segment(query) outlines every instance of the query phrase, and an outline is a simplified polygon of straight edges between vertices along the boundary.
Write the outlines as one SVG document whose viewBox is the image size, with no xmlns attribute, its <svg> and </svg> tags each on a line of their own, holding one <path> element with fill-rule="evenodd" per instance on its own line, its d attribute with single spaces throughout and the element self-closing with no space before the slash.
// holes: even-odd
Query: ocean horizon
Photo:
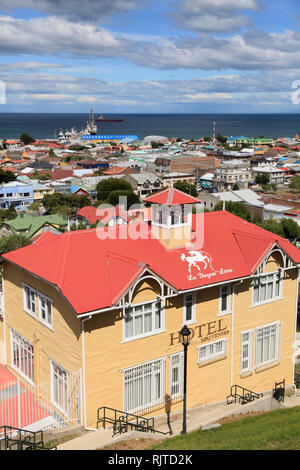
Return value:
<svg viewBox="0 0 300 470">
<path fill-rule="evenodd" d="M 213 135 L 213 122 L 216 122 L 216 134 L 220 133 L 225 136 L 237 136 L 258 137 L 263 136 L 267 138 L 292 137 L 300 133 L 300 113 L 238 113 L 215 114 L 179 113 L 174 114 L 164 113 L 102 113 L 106 117 L 117 117 L 124 120 L 120 122 L 107 122 L 97 123 L 97 134 L 123 134 L 136 135 L 140 139 L 150 135 L 190 139 Z M 65 131 L 75 127 L 78 132 L 84 129 L 89 119 L 89 113 L 31 113 L 0 113 L 0 138 L 12 139 L 17 138 L 24 132 L 29 134 L 36 139 L 57 138 L 60 130 Z M 96 118 L 98 113 L 94 112 Z"/>
</svg>

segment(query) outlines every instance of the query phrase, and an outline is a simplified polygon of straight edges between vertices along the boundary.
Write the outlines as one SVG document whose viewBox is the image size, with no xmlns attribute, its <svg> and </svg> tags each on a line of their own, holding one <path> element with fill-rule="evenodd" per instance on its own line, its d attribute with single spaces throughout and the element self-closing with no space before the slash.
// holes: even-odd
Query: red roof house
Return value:
<svg viewBox="0 0 300 470">
<path fill-rule="evenodd" d="M 263 259 L 275 245 L 280 248 L 296 265 L 300 265 L 300 251 L 285 239 L 224 211 L 193 215 L 193 228 L 194 238 L 189 246 L 175 249 L 166 249 L 162 242 L 151 235 L 151 228 L 147 223 L 121 225 L 112 227 L 103 227 L 91 230 L 71 231 L 14 251 L 2 255 L 3 259 L 25 270 L 55 286 L 63 295 L 77 315 L 114 306 L 136 279 L 146 270 L 153 272 L 179 293 L 189 290 L 252 276 Z M 201 257 L 206 260 L 207 267 L 205 272 L 199 276 L 195 267 L 196 261 L 200 265 Z M 203 239 L 197 240 L 197 234 L 203 229 Z M 139 231 L 140 237 L 131 237 L 132 226 L 135 234 Z M 101 289 L 99 289 L 99 274 L 101 278 Z"/>
</svg>

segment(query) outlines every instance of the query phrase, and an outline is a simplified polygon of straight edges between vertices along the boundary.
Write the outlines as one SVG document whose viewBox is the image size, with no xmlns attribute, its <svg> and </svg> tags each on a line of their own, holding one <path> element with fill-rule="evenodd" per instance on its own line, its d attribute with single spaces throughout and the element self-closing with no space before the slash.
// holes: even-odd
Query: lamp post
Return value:
<svg viewBox="0 0 300 470">
<path fill-rule="evenodd" d="M 191 332 L 186 325 L 184 325 L 180 332 L 180 334 L 182 338 L 182 343 L 184 347 L 184 375 L 183 396 L 183 425 L 182 429 L 181 434 L 186 434 L 186 394 L 187 372 L 187 350 L 189 343 L 189 339 Z"/>
</svg>

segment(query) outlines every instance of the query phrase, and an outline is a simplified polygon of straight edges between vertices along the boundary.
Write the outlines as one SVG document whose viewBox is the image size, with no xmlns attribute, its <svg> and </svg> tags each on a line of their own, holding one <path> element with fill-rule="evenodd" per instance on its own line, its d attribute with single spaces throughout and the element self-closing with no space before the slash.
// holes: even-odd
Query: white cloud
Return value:
<svg viewBox="0 0 300 470">
<path fill-rule="evenodd" d="M 186 29 L 195 31 L 220 33 L 236 31 L 240 30 L 242 27 L 249 26 L 251 23 L 248 17 L 239 13 L 246 10 L 260 10 L 260 2 L 257 0 L 183 0 L 180 2 L 175 3 L 173 12 L 169 15 L 174 20 L 176 25 Z"/>
<path fill-rule="evenodd" d="M 67 55 L 110 57 L 120 54 L 130 46 L 130 41 L 124 39 L 118 38 L 103 28 L 88 24 L 74 23 L 58 17 L 34 18 L 28 20 L 18 19 L 14 19 L 10 17 L 0 16 L 0 36 L 1 50 L 2 54 L 10 54 Z"/>
</svg>

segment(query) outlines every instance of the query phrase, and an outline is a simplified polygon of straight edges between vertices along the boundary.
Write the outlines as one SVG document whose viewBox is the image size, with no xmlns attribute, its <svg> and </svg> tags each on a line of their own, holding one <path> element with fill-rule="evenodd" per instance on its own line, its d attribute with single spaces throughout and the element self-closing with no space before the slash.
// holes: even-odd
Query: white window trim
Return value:
<svg viewBox="0 0 300 470">
<path fill-rule="evenodd" d="M 191 292 L 183 295 L 183 325 L 189 325 L 195 323 L 196 323 L 196 292 Z M 186 300 L 187 296 L 192 296 L 192 316 L 191 320 L 186 320 Z"/>
<path fill-rule="evenodd" d="M 260 326 L 255 328 L 256 335 L 255 336 L 255 369 L 259 369 L 269 365 L 277 362 L 280 360 L 279 356 L 280 336 L 280 330 L 281 322 L 279 321 L 277 322 L 276 322 Z M 268 327 L 272 327 L 270 326 L 276 326 L 276 342 L 275 346 L 276 350 L 275 354 L 275 358 L 264 362 L 258 363 L 257 362 L 257 331 L 264 328 Z"/>
<path fill-rule="evenodd" d="M 227 355 L 227 338 L 223 338 L 212 342 L 206 343 L 207 344 L 197 346 L 198 351 L 197 356 L 198 356 L 197 363 L 201 365 L 202 364 L 213 362 L 221 357 L 226 357 Z M 215 354 L 211 355 L 211 356 L 204 359 L 205 360 L 200 360 L 200 349 L 205 347 L 209 347 L 215 344 L 221 342 L 223 343 L 222 350 L 222 352 Z"/>
<path fill-rule="evenodd" d="M 36 289 L 33 288 L 27 284 L 23 283 L 22 282 L 23 296 L 23 308 L 25 312 L 34 318 L 37 319 L 38 306 L 37 303 L 37 293 Z M 34 293 L 35 299 L 35 312 L 31 311 L 33 310 L 28 309 L 26 302 L 26 297 L 25 288 L 27 288 L 32 292 Z"/>
<path fill-rule="evenodd" d="M 34 365 L 35 359 L 34 348 L 33 344 L 22 335 L 14 329 L 10 328 L 10 349 L 11 355 L 10 353 L 11 358 L 11 362 L 10 364 L 13 370 L 14 370 L 28 383 L 34 387 L 35 387 L 34 378 Z M 13 336 L 13 332 L 20 336 L 21 337 L 33 347 L 33 380 L 28 376 L 19 368 L 14 364 L 13 351 L 13 343 L 14 339 Z"/>
<path fill-rule="evenodd" d="M 253 357 L 253 329 L 249 329 L 251 330 L 247 330 L 240 333 L 241 340 L 240 357 L 240 373 L 241 375 L 246 374 L 252 371 Z M 242 365 L 243 361 L 242 352 L 243 354 L 243 343 L 242 338 L 244 334 L 249 334 L 249 342 L 248 340 L 249 348 L 248 360 L 249 362 L 249 367 L 243 369 Z"/>
<path fill-rule="evenodd" d="M 64 416 L 68 416 L 69 412 L 68 407 L 68 397 L 69 383 L 68 377 L 69 379 L 69 373 L 61 366 L 55 361 L 52 359 L 50 359 L 50 398 L 51 404 L 53 404 Z M 55 365 L 66 373 L 67 379 L 67 410 L 63 409 L 54 399 L 54 373 L 53 366 Z"/>
<path fill-rule="evenodd" d="M 40 292 L 36 289 L 25 283 L 22 283 L 23 295 L 23 308 L 25 312 L 48 328 L 52 331 L 54 331 L 53 324 L 53 300 L 44 294 Z M 49 323 L 42 318 L 41 303 L 41 298 L 43 298 L 47 301 L 50 301 L 51 305 L 51 315 L 52 323 Z M 27 308 L 26 299 L 25 288 L 27 288 L 34 293 L 35 299 L 35 314 L 34 312 Z"/>
<path fill-rule="evenodd" d="M 47 296 L 39 292 L 38 293 L 38 299 L 39 317 L 39 321 L 44 325 L 50 329 L 53 330 L 53 300 Z M 42 313 L 41 298 L 43 298 L 46 302 L 48 301 L 50 302 L 51 314 L 51 323 L 50 323 L 42 318 Z"/>
<path fill-rule="evenodd" d="M 159 334 L 166 331 L 165 326 L 165 310 L 163 300 L 161 303 L 161 308 L 160 312 L 161 316 L 161 327 L 155 330 L 155 305 L 158 301 L 157 299 L 146 302 L 137 304 L 133 304 L 128 308 L 134 308 L 147 305 L 152 304 L 152 325 L 154 328 L 149 332 L 144 333 L 128 337 L 125 336 L 125 322 L 126 320 L 124 314 L 122 321 L 122 339 L 121 344 L 140 339 Z"/>
<path fill-rule="evenodd" d="M 251 307 L 256 307 L 262 305 L 263 305 L 283 299 L 283 279 L 284 278 L 280 277 L 279 290 L 279 295 L 276 297 L 272 297 L 271 299 L 267 299 L 262 301 L 254 302 L 254 284 L 252 284 L 252 303 Z M 275 274 L 279 274 L 281 276 L 280 272 L 278 270 L 273 272 L 267 273 L 262 273 L 254 278 L 253 281 L 257 279 L 260 281 L 261 277 L 265 277 L 273 275 L 274 276 L 273 285 L 273 294 L 275 291 Z"/>
<path fill-rule="evenodd" d="M 182 398 L 183 394 L 183 376 L 184 372 L 183 367 L 184 354 L 182 350 L 169 356 L 170 362 L 169 375 L 170 373 L 169 382 L 170 399 L 175 399 Z M 177 394 L 173 394 L 173 396 L 171 392 L 172 390 L 172 372 L 174 365 L 173 367 L 172 361 L 176 358 L 174 357 L 179 356 L 179 375 L 178 379 L 179 385 L 179 391 Z"/>
<path fill-rule="evenodd" d="M 232 313 L 232 288 L 231 284 L 224 284 L 219 287 L 219 312 L 217 316 L 221 316 L 226 315 Z M 227 306 L 226 310 L 222 310 L 222 289 L 226 287 L 227 289 Z"/>
</svg>

